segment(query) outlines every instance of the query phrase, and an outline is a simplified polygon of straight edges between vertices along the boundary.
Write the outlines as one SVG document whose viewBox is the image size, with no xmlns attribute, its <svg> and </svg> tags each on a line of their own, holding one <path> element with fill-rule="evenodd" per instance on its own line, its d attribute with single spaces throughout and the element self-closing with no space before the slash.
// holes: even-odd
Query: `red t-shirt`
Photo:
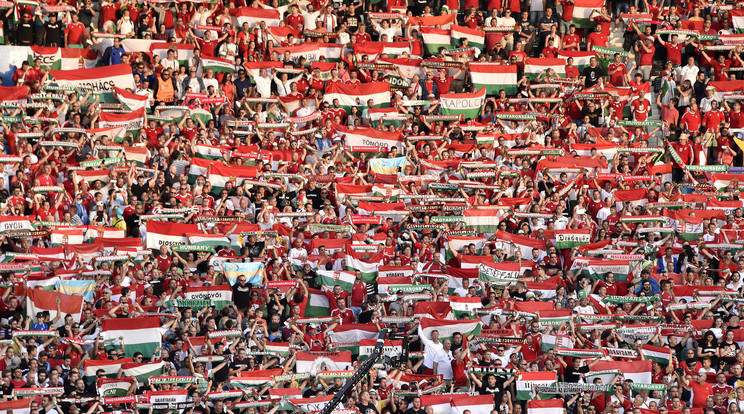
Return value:
<svg viewBox="0 0 744 414">
<path fill-rule="evenodd" d="M 81 44 L 82 42 L 83 35 L 85 32 L 85 27 L 82 23 L 78 22 L 78 23 L 69 23 L 66 29 L 68 36 L 68 44 Z"/>
<path fill-rule="evenodd" d="M 680 44 L 674 44 L 674 45 L 670 42 L 665 42 L 665 46 L 667 53 L 667 60 L 677 65 L 681 65 L 682 61 L 681 56 L 681 52 L 682 48 Z"/>
<path fill-rule="evenodd" d="M 440 77 L 435 78 L 434 80 L 436 83 L 439 94 L 445 93 L 449 93 L 450 85 L 451 83 L 454 79 L 454 77 L 448 76 L 443 79 Z"/>
</svg>

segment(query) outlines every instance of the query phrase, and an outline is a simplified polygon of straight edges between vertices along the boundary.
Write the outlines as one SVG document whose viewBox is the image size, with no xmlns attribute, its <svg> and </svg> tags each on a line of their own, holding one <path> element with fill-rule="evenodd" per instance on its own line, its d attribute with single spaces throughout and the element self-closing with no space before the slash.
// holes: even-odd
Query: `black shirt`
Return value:
<svg viewBox="0 0 744 414">
<path fill-rule="evenodd" d="M 360 402 L 356 404 L 356 408 L 359 410 L 360 414 L 379 414 L 379 412 L 375 406 L 373 404 L 369 403 L 365 405 Z"/>
<path fill-rule="evenodd" d="M 574 369 L 573 366 L 569 366 L 564 369 L 564 382 L 568 382 L 577 383 L 581 377 L 580 374 L 584 373 L 584 374 L 589 372 L 589 367 L 587 366 L 580 367 L 579 369 Z"/>
<path fill-rule="evenodd" d="M 142 195 L 148 190 L 149 186 L 149 185 L 146 181 L 144 185 L 140 185 L 136 183 L 132 184 L 131 188 L 131 192 L 133 196 L 135 196 L 139 199 L 141 199 Z"/>
<path fill-rule="evenodd" d="M 63 36 L 64 30 L 60 22 L 56 21 L 55 23 L 47 22 L 45 24 L 46 34 L 45 43 L 47 47 L 63 47 L 64 36 Z"/>
<path fill-rule="evenodd" d="M 29 22 L 22 22 L 17 25 L 16 30 L 16 42 L 21 45 L 31 45 L 33 41 L 34 37 L 34 28 L 33 24 L 30 20 Z"/>
<path fill-rule="evenodd" d="M 588 106 L 585 106 L 583 110 L 582 111 L 583 116 L 588 117 L 589 117 L 590 123 L 592 125 L 596 127 L 599 127 L 599 119 L 601 115 L 601 109 L 595 106 L 595 108 L 593 111 L 589 110 Z"/>
<path fill-rule="evenodd" d="M 242 287 L 238 284 L 236 284 L 232 287 L 233 293 L 233 301 L 238 309 L 247 309 L 250 305 L 250 286 L 247 284 Z"/>
<path fill-rule="evenodd" d="M 542 25 L 545 24 L 551 26 L 557 23 L 557 19 L 555 15 L 554 15 L 550 17 L 544 16 L 539 22 L 540 31 L 543 32 L 549 32 L 550 30 L 551 29 L 546 30 L 542 28 Z"/>
<path fill-rule="evenodd" d="M 589 88 L 597 84 L 600 77 L 604 75 L 603 70 L 598 66 L 594 68 L 587 66 L 582 72 L 582 76 L 586 78 L 585 83 L 585 88 Z"/>
</svg>

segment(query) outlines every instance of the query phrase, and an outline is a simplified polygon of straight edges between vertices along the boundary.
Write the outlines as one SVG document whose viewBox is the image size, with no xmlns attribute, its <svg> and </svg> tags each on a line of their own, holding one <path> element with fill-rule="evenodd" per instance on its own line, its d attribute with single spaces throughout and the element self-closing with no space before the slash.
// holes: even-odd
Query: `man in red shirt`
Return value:
<svg viewBox="0 0 744 414">
<path fill-rule="evenodd" d="M 649 112 L 651 104 L 645 96 L 644 90 L 638 90 L 636 98 L 631 105 L 631 109 L 633 113 L 635 121 L 641 121 L 641 122 L 646 120 Z"/>
<path fill-rule="evenodd" d="M 565 69 L 566 78 L 577 79 L 579 78 L 580 74 L 578 68 L 573 65 L 573 61 L 574 62 L 572 57 L 568 57 L 567 60 L 566 64 Z"/>
<path fill-rule="evenodd" d="M 439 98 L 439 95 L 443 93 L 449 93 L 451 82 L 456 78 L 462 73 L 462 69 L 458 69 L 453 76 L 447 76 L 447 72 L 446 69 L 441 69 L 439 72 L 439 77 L 435 78 L 434 81 L 437 86 L 437 92 L 436 97 Z M 431 71 L 427 68 L 423 69 L 427 72 L 427 75 Z"/>
<path fill-rule="evenodd" d="M 72 22 L 68 24 L 65 30 L 65 42 L 69 47 L 73 45 L 82 45 L 84 41 L 86 30 L 84 25 L 79 21 L 79 17 L 76 13 L 72 13 Z"/>
<path fill-rule="evenodd" d="M 653 39 L 647 38 L 645 40 L 638 43 L 636 47 L 636 52 L 640 54 L 640 69 L 643 75 L 643 80 L 649 80 L 652 66 L 653 62 L 653 56 L 655 52 L 655 48 L 653 45 Z"/>
<path fill-rule="evenodd" d="M 702 120 L 701 115 L 698 110 L 698 106 L 696 103 L 692 103 L 680 120 L 680 125 L 686 133 L 695 136 L 699 131 L 700 126 Z"/>
<path fill-rule="evenodd" d="M 509 57 L 511 63 L 512 61 L 511 57 L 515 57 L 516 59 L 515 63 L 521 68 L 524 68 L 524 63 L 527 55 L 524 51 L 524 44 L 521 42 L 515 42 L 515 49 L 510 52 Z"/>
<path fill-rule="evenodd" d="M 705 51 L 701 51 L 703 59 L 702 60 L 712 67 L 714 72 L 714 81 L 724 81 L 729 80 L 728 74 L 728 70 L 731 65 L 731 61 L 727 61 L 724 55 L 719 55 L 717 60 L 713 60 Z"/>
<path fill-rule="evenodd" d="M 670 143 L 667 140 L 667 144 L 676 151 L 679 156 L 681 163 L 679 162 L 673 157 L 673 164 L 672 173 L 674 182 L 681 182 L 684 172 L 684 166 L 688 165 L 692 162 L 694 154 L 694 150 L 692 146 L 689 142 L 689 137 L 687 133 L 681 134 L 678 142 Z M 683 118 L 683 126 L 684 124 L 684 117 L 691 113 L 688 111 Z M 693 109 L 691 105 L 690 110 Z"/>
<path fill-rule="evenodd" d="M 613 62 L 609 63 L 608 68 L 608 74 L 610 77 L 610 83 L 614 86 L 623 87 L 627 78 L 627 70 L 624 62 L 622 62 L 622 58 L 619 53 L 615 53 Z"/>
<path fill-rule="evenodd" d="M 303 16 L 299 12 L 299 7 L 296 5 L 292 5 L 291 10 L 291 14 L 286 17 L 287 26 L 293 29 L 297 30 L 299 25 L 304 25 L 304 20 Z"/>
<path fill-rule="evenodd" d="M 598 23 L 595 27 L 595 31 L 588 36 L 587 43 L 587 50 L 592 50 L 592 47 L 595 46 L 606 47 L 608 42 L 608 37 L 602 33 L 602 27 Z"/>
<path fill-rule="evenodd" d="M 345 324 L 355 324 L 356 320 L 355 316 L 352 310 L 346 307 L 346 300 L 340 297 L 336 302 L 337 308 L 333 310 L 330 314 L 331 318 L 332 316 L 336 322 L 342 325 Z"/>
<path fill-rule="evenodd" d="M 706 131 L 711 131 L 715 132 L 718 128 L 725 120 L 725 115 L 718 106 L 718 102 L 714 100 L 711 103 L 711 108 L 705 115 L 702 123 Z"/>
<path fill-rule="evenodd" d="M 681 53 L 682 49 L 686 47 L 689 41 L 681 43 L 678 43 L 678 34 L 672 34 L 669 41 L 665 42 L 657 33 L 656 38 L 665 48 L 667 52 L 667 61 L 669 61 L 676 65 L 682 65 Z"/>
</svg>

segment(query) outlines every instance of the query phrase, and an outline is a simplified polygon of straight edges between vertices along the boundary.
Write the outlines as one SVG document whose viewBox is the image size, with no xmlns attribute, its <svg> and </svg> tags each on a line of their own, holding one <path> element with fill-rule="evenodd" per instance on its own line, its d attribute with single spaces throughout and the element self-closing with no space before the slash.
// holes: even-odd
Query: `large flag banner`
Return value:
<svg viewBox="0 0 744 414">
<path fill-rule="evenodd" d="M 264 279 L 265 273 L 265 268 L 263 262 L 249 262 L 245 263 L 224 263 L 225 274 L 231 285 L 236 285 L 239 276 L 244 276 L 246 279 L 246 283 L 249 283 L 253 285 L 260 285 Z"/>
<path fill-rule="evenodd" d="M 521 272 L 521 268 L 518 262 L 502 262 L 500 263 L 479 263 L 478 268 L 478 277 L 480 281 L 500 285 L 506 285 L 517 282 Z"/>
<path fill-rule="evenodd" d="M 237 187 L 238 186 L 242 185 L 243 181 L 256 178 L 258 171 L 256 166 L 241 166 L 235 165 L 225 166 L 218 163 L 214 163 L 209 166 L 207 178 L 213 186 L 212 191 L 215 194 L 219 194 L 228 181 L 233 181 Z"/>
<path fill-rule="evenodd" d="M 308 289 L 308 295 L 309 295 L 306 308 L 305 309 L 305 317 L 322 317 L 330 315 L 330 308 L 328 298 L 322 291 L 314 289 Z"/>
<path fill-rule="evenodd" d="M 372 107 L 390 107 L 390 84 L 386 82 L 373 82 L 363 84 L 351 85 L 336 83 L 331 84 L 327 89 L 324 97 L 324 101 L 332 105 L 334 100 L 338 98 L 340 106 L 348 112 L 353 105 L 362 108 L 368 106 L 368 100 L 373 102 Z"/>
<path fill-rule="evenodd" d="M 114 87 L 114 95 L 119 101 L 127 106 L 130 110 L 134 111 L 149 106 L 149 99 L 147 96 L 135 94 L 127 90 L 116 87 Z M 126 129 L 132 129 L 131 127 Z"/>
<path fill-rule="evenodd" d="M 586 382 L 590 383 L 596 378 L 601 378 L 603 383 L 609 383 L 614 377 L 616 371 L 620 374 L 624 380 L 631 380 L 635 383 L 639 383 L 648 384 L 652 383 L 652 360 L 645 360 L 643 361 L 630 361 L 626 362 L 616 361 L 599 361 L 592 366 L 589 373 L 586 374 Z"/>
<path fill-rule="evenodd" d="M 516 94 L 517 76 L 517 65 L 505 65 L 483 62 L 474 62 L 469 65 L 471 79 L 473 86 L 479 89 L 485 88 L 487 95 L 498 95 L 500 90 L 504 90 L 508 96 Z"/>
<path fill-rule="evenodd" d="M 96 288 L 96 280 L 73 280 L 61 280 L 56 283 L 56 288 L 59 292 L 71 295 L 78 295 L 83 297 L 86 302 L 91 302 L 93 301 Z"/>
<path fill-rule="evenodd" d="M 615 282 L 627 282 L 628 276 L 631 268 L 629 260 L 613 260 L 591 259 L 578 258 L 574 261 L 571 271 L 580 270 L 584 275 L 596 280 L 605 280 L 607 273 L 613 273 Z"/>
<path fill-rule="evenodd" d="M 731 16 L 732 21 L 732 25 L 737 33 L 744 33 L 744 9 L 733 9 L 729 11 Z"/>
<path fill-rule="evenodd" d="M 203 57 L 202 60 L 205 69 L 212 69 L 216 73 L 235 73 L 235 63 L 231 60 L 222 58 L 212 57 Z"/>
<path fill-rule="evenodd" d="M 556 248 L 561 249 L 568 249 L 591 243 L 592 232 L 591 229 L 564 229 L 564 230 L 555 230 L 556 244 Z"/>
<path fill-rule="evenodd" d="M 124 352 L 127 357 L 132 357 L 135 353 L 139 352 L 146 356 L 151 356 L 155 353 L 155 349 L 160 347 L 162 336 L 160 331 L 161 327 L 160 318 L 156 317 L 132 318 L 103 319 L 102 328 L 102 338 L 105 340 L 110 340 L 115 342 L 121 340 L 124 345 Z"/>
<path fill-rule="evenodd" d="M 133 76 L 131 66 L 127 64 L 119 64 L 88 69 L 68 70 L 52 70 L 49 72 L 57 85 L 65 87 L 80 88 L 89 89 L 97 93 L 112 91 L 115 87 L 134 90 L 136 87 Z"/>
<path fill-rule="evenodd" d="M 34 398 L 22 398 L 24 399 L 12 400 L 4 401 L 0 402 L 0 414 L 30 414 L 31 412 L 30 406 Z"/>
<path fill-rule="evenodd" d="M 471 414 L 478 413 L 490 413 L 494 406 L 494 399 L 492 395 L 478 395 L 474 396 L 466 395 L 459 395 L 457 396 L 453 396 L 452 401 L 452 414 L 464 414 L 467 409 Z"/>
<path fill-rule="evenodd" d="M 49 312 L 49 321 L 53 320 L 57 315 L 57 300 L 59 297 L 60 303 L 60 318 L 53 327 L 57 328 L 65 325 L 65 315 L 70 314 L 75 322 L 79 322 L 81 319 L 84 300 L 83 296 L 65 294 L 60 292 L 48 291 L 41 289 L 26 289 L 27 301 L 27 315 L 35 321 L 38 312 L 46 311 Z"/>
<path fill-rule="evenodd" d="M 366 283 L 371 283 L 375 282 L 379 266 L 383 264 L 384 256 L 384 251 L 379 251 L 373 254 L 367 253 L 361 253 L 354 251 L 350 245 L 346 245 L 346 266 L 348 270 L 353 272 L 357 270 L 361 272 L 362 278 Z"/>
<path fill-rule="evenodd" d="M 135 382 L 135 379 L 130 377 L 126 377 L 122 378 L 99 378 L 96 384 L 99 397 L 119 397 L 127 395 L 131 387 Z"/>
<path fill-rule="evenodd" d="M 481 107 L 485 101 L 486 93 L 486 88 L 482 88 L 478 91 L 473 93 L 440 93 L 440 103 L 443 115 L 459 115 L 464 119 L 478 119 L 480 113 Z"/>
</svg>

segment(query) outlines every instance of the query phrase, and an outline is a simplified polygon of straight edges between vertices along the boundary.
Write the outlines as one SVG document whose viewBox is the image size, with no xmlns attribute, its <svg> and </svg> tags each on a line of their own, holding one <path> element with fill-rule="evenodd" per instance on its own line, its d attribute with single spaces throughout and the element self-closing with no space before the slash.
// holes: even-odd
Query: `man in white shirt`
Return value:
<svg viewBox="0 0 744 414">
<path fill-rule="evenodd" d="M 445 339 L 442 344 L 444 346 L 434 356 L 433 370 L 435 375 L 442 375 L 444 380 L 451 380 L 453 377 L 453 373 L 451 365 L 451 361 L 454 359 L 451 350 L 451 342 L 449 339 Z"/>
<path fill-rule="evenodd" d="M 697 75 L 700 69 L 695 65 L 695 61 L 694 57 L 688 57 L 688 64 L 681 68 L 679 72 L 679 77 L 683 80 L 681 81 L 688 80 L 693 84 L 695 83 Z"/>
<path fill-rule="evenodd" d="M 443 344 L 439 340 L 439 333 L 436 329 L 431 332 L 431 338 L 429 339 L 423 331 L 419 324 L 418 333 L 419 331 L 419 336 L 424 344 L 424 351 L 425 351 L 423 364 L 425 368 L 433 372 L 435 362 L 436 362 L 436 354 L 444 348 Z"/>
<path fill-rule="evenodd" d="M 254 78 L 254 82 L 257 90 L 259 94 L 262 98 L 269 98 L 271 95 L 271 90 L 272 76 L 269 76 L 266 68 L 261 68 L 259 71 L 259 76 Z"/>
<path fill-rule="evenodd" d="M 175 50 L 171 49 L 167 51 L 167 57 L 161 63 L 164 69 L 170 69 L 174 73 L 178 73 L 179 67 L 179 63 L 175 55 Z"/>
</svg>

